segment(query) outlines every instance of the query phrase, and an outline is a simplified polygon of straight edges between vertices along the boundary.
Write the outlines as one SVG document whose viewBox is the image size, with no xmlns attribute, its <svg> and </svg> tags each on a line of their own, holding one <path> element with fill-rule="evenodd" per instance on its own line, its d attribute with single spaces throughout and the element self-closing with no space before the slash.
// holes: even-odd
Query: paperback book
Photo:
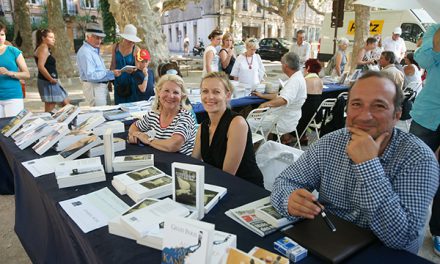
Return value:
<svg viewBox="0 0 440 264">
<path fill-rule="evenodd" d="M 10 120 L 10 122 L 3 127 L 0 132 L 5 136 L 8 137 L 18 129 L 31 115 L 32 117 L 32 112 L 31 112 L 26 109 L 24 109 L 18 113 L 14 118 Z"/>
<path fill-rule="evenodd" d="M 224 232 L 215 230 L 217 231 L 214 232 L 214 237 L 212 245 L 212 250 L 209 263 L 212 264 L 223 264 L 226 260 L 227 255 L 230 248 L 236 248 L 237 244 L 237 236 L 234 234 Z"/>
<path fill-rule="evenodd" d="M 103 115 L 106 119 L 110 121 L 117 120 L 121 120 L 125 118 L 130 116 L 130 113 L 122 110 L 117 109 L 119 110 L 104 111 Z"/>
<path fill-rule="evenodd" d="M 104 160 L 105 170 L 108 174 L 113 172 L 113 166 L 114 152 L 113 137 L 113 133 L 111 128 L 107 128 L 104 133 L 103 135 L 104 153 Z"/>
<path fill-rule="evenodd" d="M 93 116 L 103 116 L 103 111 L 90 109 L 86 111 L 81 110 L 79 114 L 76 117 L 73 122 L 73 124 L 75 127 L 79 125 L 85 121 L 89 118 Z"/>
<path fill-rule="evenodd" d="M 33 130 L 29 131 L 19 140 L 15 142 L 18 147 L 22 150 L 28 147 L 35 142 L 43 137 L 47 136 L 47 135 L 53 131 L 53 127 L 52 126 L 45 123 L 41 123 L 40 125 Z"/>
<path fill-rule="evenodd" d="M 59 152 L 64 150 L 65 149 L 69 146 L 78 141 L 86 137 L 92 136 L 94 134 L 89 131 L 84 131 L 76 130 L 74 131 L 70 131 L 57 142 L 55 146 L 55 150 Z"/>
<path fill-rule="evenodd" d="M 29 119 L 17 130 L 11 135 L 11 138 L 16 141 L 18 141 L 22 139 L 25 135 L 31 132 L 41 125 L 41 124 L 45 124 L 44 120 L 40 118 L 38 118 L 31 121 Z"/>
<path fill-rule="evenodd" d="M 204 216 L 204 172 L 205 170 L 204 166 L 175 162 L 172 163 L 173 195 L 173 200 L 182 204 L 186 206 L 190 209 L 198 212 L 198 219 L 202 219 Z"/>
<path fill-rule="evenodd" d="M 267 205 L 256 208 L 255 213 L 256 217 L 263 220 L 268 223 L 277 228 L 280 228 L 287 225 L 292 223 L 293 221 L 289 220 L 285 217 L 278 213 L 274 207 L 270 204 L 268 205 Z"/>
<path fill-rule="evenodd" d="M 92 130 L 93 133 L 100 136 L 104 134 L 105 130 L 110 128 L 111 129 L 113 134 L 126 132 L 125 131 L 125 127 L 123 122 L 119 121 L 111 121 L 109 122 L 105 122 L 98 126 L 93 129 Z"/>
<path fill-rule="evenodd" d="M 139 182 L 134 183 L 127 186 L 126 189 L 127 194 L 133 201 L 137 202 L 147 197 L 158 198 L 169 196 L 172 194 L 172 178 L 167 175 L 163 175 L 156 178 L 150 178 L 145 181 Z"/>
<path fill-rule="evenodd" d="M 96 127 L 105 122 L 105 118 L 103 116 L 99 115 L 95 115 L 90 117 L 83 122 L 76 126 L 74 130 L 83 130 L 87 131 L 91 130 Z"/>
<path fill-rule="evenodd" d="M 38 143 L 33 146 L 33 150 L 40 155 L 42 155 L 61 139 L 63 137 L 69 132 L 69 130 L 66 124 L 62 123 L 57 123 L 52 125 L 52 126 L 54 130 L 49 134 L 45 137 L 41 139 Z"/>
<path fill-rule="evenodd" d="M 119 193 L 123 195 L 127 193 L 127 186 L 133 184 L 137 182 L 139 183 L 151 179 L 155 179 L 166 174 L 154 166 L 149 166 L 144 168 L 125 173 L 117 175 L 113 177 L 112 184 Z"/>
<path fill-rule="evenodd" d="M 59 112 L 56 112 L 53 117 L 53 118 L 57 120 L 57 122 L 62 122 L 66 124 L 68 124 L 73 121 L 73 119 L 77 116 L 80 111 L 80 108 L 77 106 L 73 106 L 75 105 L 68 104 L 59 110 Z"/>
<path fill-rule="evenodd" d="M 150 231 L 159 228 L 159 225 L 163 225 L 163 222 L 170 217 L 175 216 L 181 216 L 183 217 L 188 216 L 192 213 L 187 208 L 176 202 L 168 198 L 167 199 L 161 200 L 147 207 L 141 208 L 125 215 L 121 216 L 120 220 L 122 225 L 133 234 L 136 239 L 139 239 L 149 235 Z"/>
<path fill-rule="evenodd" d="M 114 157 L 113 162 L 113 172 L 128 171 L 135 170 L 149 166 L 153 166 L 154 164 L 154 154 L 144 154 L 142 155 L 134 155 L 120 156 Z"/>
<path fill-rule="evenodd" d="M 92 135 L 81 139 L 78 141 L 69 146 L 61 152 L 58 154 L 60 155 L 64 158 L 68 160 L 72 160 L 75 159 L 85 153 L 93 147 L 97 145 L 103 141 L 96 135 Z"/>
<path fill-rule="evenodd" d="M 130 239 L 136 239 L 134 235 L 130 232 L 125 227 L 121 222 L 121 217 L 134 212 L 138 210 L 149 206 L 159 201 L 159 200 L 152 198 L 147 198 L 137 203 L 131 207 L 126 211 L 114 218 L 110 220 L 109 219 L 108 225 L 109 233 L 112 234 Z"/>
<path fill-rule="evenodd" d="M 266 262 L 259 259 L 248 254 L 247 253 L 235 248 L 230 248 L 227 255 L 226 260 L 224 263 L 227 264 L 248 263 L 259 264 L 266 264 Z"/>
<path fill-rule="evenodd" d="M 102 142 L 88 151 L 87 153 L 88 157 L 96 157 L 104 155 L 105 151 L 104 147 L 104 143 Z M 126 149 L 126 142 L 124 139 L 120 138 L 113 138 L 113 144 L 114 152 L 116 152 L 121 151 Z"/>
<path fill-rule="evenodd" d="M 208 263 L 211 256 L 215 227 L 213 224 L 191 219 L 179 217 L 167 217 L 165 221 L 162 255 L 161 264 L 187 263 L 185 264 Z"/>
<path fill-rule="evenodd" d="M 257 208 L 270 205 L 270 196 L 265 198 L 261 199 L 227 211 L 226 210 L 225 214 L 240 224 L 262 237 L 263 237 L 276 231 L 277 228 L 259 218 L 255 215 L 255 211 Z"/>
<path fill-rule="evenodd" d="M 99 157 L 90 158 L 75 160 L 71 160 L 59 163 L 55 169 L 55 174 L 58 185 L 60 189 L 63 188 L 87 184 L 98 182 L 105 181 L 106 179 L 105 173 Z"/>
<path fill-rule="evenodd" d="M 250 250 L 248 254 L 253 257 L 257 258 L 265 263 L 270 264 L 289 264 L 289 259 L 287 259 L 287 258 L 259 247 L 255 247 Z"/>
<path fill-rule="evenodd" d="M 209 184 L 205 184 L 204 187 L 204 210 L 206 215 L 218 202 L 221 199 L 226 195 L 227 191 L 227 189 L 223 187 L 218 186 Z"/>
</svg>

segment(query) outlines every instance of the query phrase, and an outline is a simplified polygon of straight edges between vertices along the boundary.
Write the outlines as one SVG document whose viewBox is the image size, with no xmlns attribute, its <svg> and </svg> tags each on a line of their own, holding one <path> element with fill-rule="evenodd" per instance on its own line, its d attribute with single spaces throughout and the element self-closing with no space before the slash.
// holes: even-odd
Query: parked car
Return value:
<svg viewBox="0 0 440 264">
<path fill-rule="evenodd" d="M 289 51 L 289 49 L 292 43 L 286 39 L 282 38 L 264 38 L 259 42 L 259 46 L 260 46 L 257 52 L 260 56 L 262 59 L 274 61 L 280 61 L 282 56 Z"/>
</svg>

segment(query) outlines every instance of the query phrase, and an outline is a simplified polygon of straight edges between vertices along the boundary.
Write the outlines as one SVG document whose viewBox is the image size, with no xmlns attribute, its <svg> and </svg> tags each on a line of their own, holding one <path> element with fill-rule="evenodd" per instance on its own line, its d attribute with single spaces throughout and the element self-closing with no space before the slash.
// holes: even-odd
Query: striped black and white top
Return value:
<svg viewBox="0 0 440 264">
<path fill-rule="evenodd" d="M 151 111 L 144 115 L 142 119 L 137 121 L 136 125 L 140 130 L 145 132 L 148 131 L 153 130 L 156 132 L 155 139 L 166 139 L 170 138 L 174 134 L 178 134 L 184 137 L 184 143 L 179 151 L 181 154 L 191 155 L 194 146 L 196 131 L 196 125 L 194 120 L 190 112 L 182 108 L 175 117 L 169 126 L 165 127 L 160 127 L 160 113 Z"/>
</svg>

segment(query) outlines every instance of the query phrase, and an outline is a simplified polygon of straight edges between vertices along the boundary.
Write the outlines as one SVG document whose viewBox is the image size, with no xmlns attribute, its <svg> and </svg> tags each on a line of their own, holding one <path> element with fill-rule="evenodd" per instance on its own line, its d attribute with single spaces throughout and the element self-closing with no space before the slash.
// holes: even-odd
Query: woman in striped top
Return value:
<svg viewBox="0 0 440 264">
<path fill-rule="evenodd" d="M 141 142 L 162 151 L 171 152 L 179 152 L 183 154 L 190 155 L 193 149 L 196 131 L 196 124 L 190 113 L 191 105 L 185 104 L 187 93 L 182 78 L 176 75 L 163 75 L 160 79 L 155 89 L 156 96 L 153 105 L 152 110 L 145 115 L 142 119 L 132 124 L 129 129 L 128 139 L 130 143 L 136 143 Z"/>
</svg>

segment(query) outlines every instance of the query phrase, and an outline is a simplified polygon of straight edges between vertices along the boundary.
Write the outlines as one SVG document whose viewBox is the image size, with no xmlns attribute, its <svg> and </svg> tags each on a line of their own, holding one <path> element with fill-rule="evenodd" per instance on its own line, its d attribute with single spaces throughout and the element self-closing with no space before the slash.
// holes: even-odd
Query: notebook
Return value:
<svg viewBox="0 0 440 264">
<path fill-rule="evenodd" d="M 332 232 L 325 222 L 323 218 L 319 215 L 312 220 L 307 219 L 297 223 L 292 227 L 283 231 L 283 233 L 307 249 L 313 254 L 317 256 L 333 263 L 338 263 L 342 261 L 365 247 L 377 241 L 376 236 L 369 230 L 361 228 L 352 223 L 335 216 L 327 213 L 327 215 L 336 227 L 336 231 Z"/>
</svg>

